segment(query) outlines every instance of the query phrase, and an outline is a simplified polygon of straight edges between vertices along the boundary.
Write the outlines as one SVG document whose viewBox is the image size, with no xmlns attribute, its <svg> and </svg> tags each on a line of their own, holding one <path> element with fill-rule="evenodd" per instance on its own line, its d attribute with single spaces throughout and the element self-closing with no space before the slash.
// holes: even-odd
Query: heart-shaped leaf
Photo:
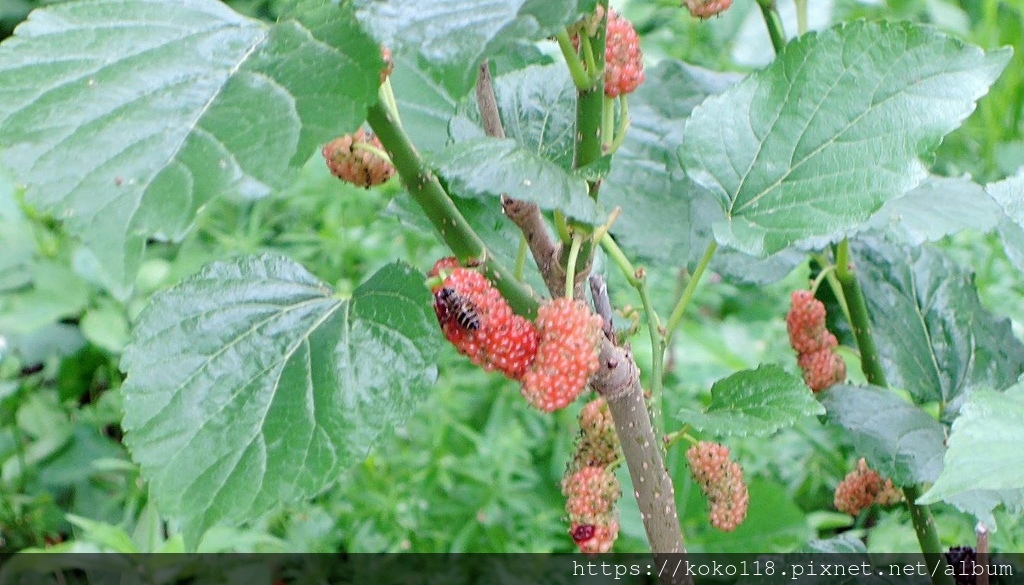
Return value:
<svg viewBox="0 0 1024 585">
<path fill-rule="evenodd" d="M 309 158 L 318 144 L 359 125 L 375 95 L 382 63 L 376 43 L 360 30 L 350 9 L 330 5 L 309 10 L 310 27 L 295 19 L 270 25 L 243 17 L 215 0 L 97 0 L 85 3 L 61 3 L 36 11 L 0 49 L 0 144 L 4 144 L 3 160 L 27 186 L 27 202 L 59 217 L 70 232 L 84 240 L 89 263 L 106 286 L 119 297 L 128 296 L 147 237 L 178 238 L 189 229 L 198 208 L 216 193 L 257 198 L 285 185 L 294 170 Z"/>
<path fill-rule="evenodd" d="M 437 82 L 409 56 L 394 56 L 395 66 L 390 79 L 400 114 L 403 128 L 418 149 L 424 152 L 431 152 L 443 149 L 448 144 L 448 129 L 450 121 L 457 111 L 458 101 L 454 99 L 442 83 Z"/>
<path fill-rule="evenodd" d="M 567 170 L 572 169 L 575 143 L 575 121 L 576 89 L 564 64 L 558 63 L 550 65 L 535 65 L 497 77 L 492 82 L 506 137 L 516 140 L 519 145 L 540 155 Z M 459 106 L 459 114 L 451 120 L 450 135 L 457 142 L 484 136 L 476 100 L 467 98 Z"/>
<path fill-rule="evenodd" d="M 252 519 L 283 503 L 314 495 L 336 479 L 339 471 L 359 461 L 382 434 L 405 420 L 436 375 L 434 358 L 438 340 L 436 324 L 422 275 L 398 264 L 386 266 L 343 301 L 295 262 L 280 257 L 260 256 L 213 264 L 171 289 L 155 295 L 140 317 L 121 365 L 128 375 L 123 391 L 125 440 L 165 515 L 181 521 L 186 539 L 193 547 L 204 530 L 219 522 L 236 523 Z"/>
<path fill-rule="evenodd" d="M 767 256 L 805 238 L 842 238 L 888 201 L 916 186 L 926 174 L 917 157 L 930 151 L 967 116 L 1010 59 L 1008 49 L 988 53 L 929 28 L 906 23 L 872 23 L 860 21 L 805 35 L 787 45 L 769 67 L 755 73 L 721 95 L 710 98 L 692 113 L 684 131 L 680 154 L 684 168 L 695 181 L 716 194 L 728 218 L 713 225 L 715 237 L 720 242 L 753 255 Z"/>
</svg>

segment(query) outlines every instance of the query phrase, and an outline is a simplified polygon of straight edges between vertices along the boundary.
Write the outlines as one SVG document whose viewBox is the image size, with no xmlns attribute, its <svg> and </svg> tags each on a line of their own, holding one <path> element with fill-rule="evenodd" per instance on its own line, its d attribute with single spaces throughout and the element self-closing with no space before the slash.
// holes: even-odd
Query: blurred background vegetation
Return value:
<svg viewBox="0 0 1024 585">
<path fill-rule="evenodd" d="M 151 243 L 133 298 L 122 304 L 74 272 L 76 244 L 60 232 L 59 222 L 23 206 L 10 178 L 0 174 L 0 443 L 0 552 L 71 542 L 76 550 L 151 550 L 156 515 L 137 470 L 120 443 L 119 354 L 128 339 L 129 325 L 151 293 L 181 279 L 212 259 L 261 251 L 284 252 L 342 291 L 351 291 L 363 278 L 398 257 L 425 271 L 445 251 L 430 234 L 402 224 L 389 210 L 390 199 L 403 196 L 397 183 L 363 191 L 333 179 L 316 155 L 290 190 L 260 201 L 215 201 L 201 210 L 195 230 L 181 243 Z M 208 533 L 201 548 L 210 551 L 572 551 L 558 486 L 575 436 L 577 406 L 551 416 L 532 411 L 518 396 L 517 384 L 474 368 L 445 343 L 439 381 L 414 418 L 312 502 L 286 507 L 247 529 L 217 529 Z M 867 536 L 869 551 L 915 551 L 917 544 L 905 509 L 873 510 L 856 520 L 833 510 L 832 489 L 854 465 L 857 456 L 814 420 L 771 438 L 728 441 L 750 484 L 751 506 L 747 520 L 735 533 L 723 534 L 709 527 L 700 493 L 690 483 L 681 445 L 668 452 L 689 547 L 695 551 L 790 551 L 815 538 Z M 812 29 L 850 18 L 903 19 L 930 23 L 983 48 L 1014 45 L 1014 60 L 965 125 L 946 140 L 930 164 L 935 173 L 987 182 L 1016 173 L 1024 163 L 1021 116 L 1024 111 L 1024 0 L 814 0 L 809 3 Z M 807 267 L 768 287 L 732 284 L 712 275 L 699 291 L 695 310 L 675 339 L 667 385 L 668 428 L 678 427 L 670 413 L 707 397 L 711 382 L 736 370 L 774 361 L 797 371 L 783 323 L 790 290 L 805 285 Z M 698 22 L 674 1 L 633 0 L 613 3 L 637 24 L 648 64 L 669 57 L 720 70 L 749 71 L 765 64 L 772 51 L 754 0 L 740 0 L 722 17 Z M 965 232 L 940 244 L 974 271 L 982 299 L 991 312 L 1011 318 L 1018 337 L 1024 330 L 1024 283 L 992 236 Z M 625 473 L 619 473 L 624 486 L 619 551 L 645 551 L 646 542 Z M 946 546 L 973 544 L 972 519 L 939 505 L 936 518 Z M 992 536 L 994 549 L 1024 553 L 1024 524 L 1020 516 L 997 511 L 1000 530 Z M 49 1 L 0 0 L 0 36 L 7 36 L 30 10 Z M 253 17 L 274 20 L 292 0 L 235 0 L 230 6 Z M 666 314 L 682 274 L 653 274 L 654 303 Z M 617 274 L 609 274 L 609 288 L 618 307 L 639 303 Z M 633 340 L 640 365 L 650 362 L 650 349 L 642 330 Z M 779 0 L 790 30 L 795 30 L 792 1 Z"/>
</svg>

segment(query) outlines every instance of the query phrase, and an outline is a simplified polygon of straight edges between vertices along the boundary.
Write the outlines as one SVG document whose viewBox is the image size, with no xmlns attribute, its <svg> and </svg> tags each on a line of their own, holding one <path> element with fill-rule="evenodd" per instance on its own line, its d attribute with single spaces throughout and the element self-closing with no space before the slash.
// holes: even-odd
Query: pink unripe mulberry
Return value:
<svg viewBox="0 0 1024 585">
<path fill-rule="evenodd" d="M 620 448 L 612 417 L 605 400 L 599 397 L 587 403 L 581 411 L 579 417 L 579 422 L 581 430 L 571 465 L 575 469 L 588 466 L 607 466 L 613 463 L 619 458 Z"/>
<path fill-rule="evenodd" d="M 732 0 L 685 0 L 685 4 L 692 16 L 703 19 L 709 18 L 721 13 L 731 6 Z"/>
<path fill-rule="evenodd" d="M 583 553 L 601 553 L 608 552 L 618 535 L 618 522 L 615 505 L 621 494 L 621 488 L 615 475 L 606 467 L 588 466 L 567 474 L 562 483 L 562 491 L 566 498 L 566 509 L 570 526 L 570 535 Z"/>
<path fill-rule="evenodd" d="M 864 509 L 876 503 L 883 505 L 891 505 L 901 500 L 901 495 L 889 479 L 883 479 L 878 473 L 867 466 L 865 458 L 858 460 L 857 469 L 851 471 L 837 487 L 834 496 L 834 505 L 839 511 L 856 516 Z"/>
<path fill-rule="evenodd" d="M 588 379 L 599 369 L 598 354 L 602 321 L 600 317 L 593 315 L 583 302 L 560 297 L 540 307 L 535 323 L 539 341 L 535 359 L 522 378 L 522 394 L 532 406 L 546 412 L 550 412 L 563 408 L 574 401 L 584 391 Z"/>
<path fill-rule="evenodd" d="M 742 470 L 738 464 L 730 460 L 730 450 L 723 445 L 710 442 L 700 442 L 689 449 L 686 454 L 692 476 L 707 499 L 710 507 L 709 518 L 712 525 L 722 531 L 733 531 L 745 518 L 749 503 L 749 493 L 743 478 Z"/>
<path fill-rule="evenodd" d="M 639 38 L 631 22 L 611 9 L 608 17 L 605 47 L 605 79 L 604 90 L 606 96 L 611 97 L 632 93 L 644 80 L 643 59 L 639 44 Z"/>
<path fill-rule="evenodd" d="M 566 476 L 562 482 L 562 491 L 566 498 L 566 511 L 571 522 L 583 524 L 596 524 L 611 517 L 614 513 L 614 506 L 621 495 L 621 487 L 615 475 L 607 467 L 588 466 Z"/>
<path fill-rule="evenodd" d="M 791 308 L 787 315 L 786 320 L 791 346 L 799 353 L 811 353 L 823 348 L 826 342 L 826 310 L 824 304 L 816 299 L 813 292 L 809 290 L 797 290 L 791 294 Z"/>
<path fill-rule="evenodd" d="M 804 381 L 813 392 L 819 392 L 845 380 L 846 376 L 846 366 L 840 356 L 830 349 L 823 349 L 813 353 L 798 355 L 798 364 L 803 372 Z"/>
<path fill-rule="evenodd" d="M 333 175 L 352 184 L 366 188 L 384 183 L 393 176 L 395 169 L 391 162 L 366 149 L 358 148 L 361 143 L 379 150 L 384 149 L 377 137 L 360 129 L 354 133 L 346 135 L 331 141 L 322 148 L 322 155 Z"/>
<path fill-rule="evenodd" d="M 826 310 L 824 304 L 815 298 L 811 290 L 797 290 L 791 294 L 791 307 L 786 318 L 787 327 L 791 345 L 797 353 L 798 364 L 803 372 L 804 381 L 813 392 L 817 392 L 844 381 L 847 373 L 845 364 L 835 351 L 838 343 L 834 335 L 826 329 Z"/>
</svg>

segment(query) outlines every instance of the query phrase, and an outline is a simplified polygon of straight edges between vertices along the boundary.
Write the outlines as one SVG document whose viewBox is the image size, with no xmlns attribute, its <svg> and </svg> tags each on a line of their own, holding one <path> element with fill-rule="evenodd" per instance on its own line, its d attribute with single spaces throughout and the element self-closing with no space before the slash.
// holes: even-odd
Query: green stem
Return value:
<svg viewBox="0 0 1024 585">
<path fill-rule="evenodd" d="M 636 271 L 625 254 L 609 234 L 605 233 L 601 238 L 600 242 L 606 253 L 618 266 L 631 286 L 635 287 L 639 287 L 639 280 L 636 275 Z"/>
<path fill-rule="evenodd" d="M 822 269 L 818 275 L 814 280 L 811 285 L 811 291 L 816 292 L 823 281 L 827 279 L 830 274 L 835 270 L 835 266 L 830 264 Z"/>
<path fill-rule="evenodd" d="M 520 281 L 523 281 L 526 258 L 529 247 L 525 234 L 520 234 L 520 240 L 515 263 L 514 272 L 515 278 Z"/>
<path fill-rule="evenodd" d="M 596 88 L 579 93 L 577 103 L 577 115 L 576 113 L 578 143 L 577 143 L 575 168 L 582 168 L 598 159 L 602 155 L 601 142 L 601 128 L 603 117 L 602 110 L 604 97 L 602 88 Z"/>
<path fill-rule="evenodd" d="M 679 300 L 670 315 L 666 329 L 666 340 L 671 338 L 672 333 L 679 324 L 686 308 L 693 295 L 700 280 L 717 248 L 717 244 L 713 239 L 706 249 Z"/>
<path fill-rule="evenodd" d="M 576 266 L 581 246 L 583 239 L 580 233 L 574 233 L 566 265 L 565 298 L 574 298 Z"/>
<path fill-rule="evenodd" d="M 838 245 L 836 257 L 836 272 L 849 312 L 851 327 L 860 352 L 862 369 L 868 382 L 879 387 L 888 387 L 881 361 L 872 335 L 869 315 L 863 293 L 848 257 L 848 241 L 844 240 Z"/>
<path fill-rule="evenodd" d="M 842 291 L 842 286 L 836 274 L 836 269 L 828 270 L 825 277 L 835 297 L 838 301 L 848 323 L 851 323 L 850 312 L 844 295 Z M 833 267 L 834 265 L 822 254 L 816 254 L 812 256 L 818 263 L 824 272 L 825 267 Z"/>
<path fill-rule="evenodd" d="M 597 65 L 593 44 L 587 35 L 581 33 L 581 44 L 584 61 L 586 67 L 590 78 L 590 88 L 598 78 L 598 72 L 603 70 L 603 66 L 599 69 Z M 603 45 L 602 47 L 602 55 L 603 53 Z"/>
<path fill-rule="evenodd" d="M 861 367 L 868 382 L 876 386 L 888 388 L 888 384 L 873 338 L 870 321 L 865 299 L 853 266 L 849 258 L 849 241 L 844 239 L 836 248 L 836 275 L 842 287 L 842 292 L 850 312 L 850 322 L 861 356 Z M 914 503 L 920 495 L 920 488 L 914 484 L 902 488 L 922 552 L 924 553 L 931 567 L 938 567 L 932 578 L 933 585 L 953 585 L 953 579 L 945 573 L 945 559 L 930 508 Z"/>
<path fill-rule="evenodd" d="M 638 279 L 637 289 L 647 318 L 647 322 L 652 350 L 652 363 L 650 383 L 651 393 L 649 402 L 651 413 L 652 424 L 656 438 L 660 441 L 664 433 L 664 429 L 662 413 L 662 396 L 664 360 L 666 341 L 660 321 L 651 301 L 644 273 L 641 269 Z"/>
<path fill-rule="evenodd" d="M 613 144 L 615 125 L 615 99 L 606 96 L 603 100 L 602 120 L 600 136 L 601 136 L 601 147 L 602 153 L 609 153 Z"/>
<path fill-rule="evenodd" d="M 685 440 L 692 445 L 696 445 L 700 442 L 696 438 L 689 434 L 688 427 L 684 426 L 684 428 L 666 435 L 664 440 L 666 449 L 681 440 Z"/>
<path fill-rule="evenodd" d="M 936 529 L 933 517 L 928 506 L 915 504 L 915 500 L 921 495 L 919 486 L 914 485 L 903 487 L 903 493 L 906 500 L 916 534 L 920 545 L 929 567 L 936 567 L 932 579 L 933 585 L 954 585 L 954 579 L 946 573 L 947 564 L 943 548 Z"/>
<path fill-rule="evenodd" d="M 601 127 L 603 120 L 604 97 L 603 76 L 606 27 L 606 15 L 598 27 L 594 37 L 588 37 L 581 32 L 581 38 L 584 50 L 584 56 L 588 58 L 588 66 L 592 81 L 590 88 L 578 91 L 576 115 L 577 141 L 574 168 L 582 168 L 595 161 L 603 155 L 601 146 L 602 142 Z M 605 14 L 607 15 L 607 0 L 602 0 L 597 3 L 603 5 Z M 591 195 L 596 198 L 596 185 L 591 188 Z"/>
<path fill-rule="evenodd" d="M 628 100 L 626 94 L 619 95 L 620 113 L 620 117 L 618 125 L 615 131 L 614 138 L 608 151 L 609 154 L 614 153 L 622 144 L 630 124 L 628 109 Z"/>
<path fill-rule="evenodd" d="M 400 129 L 402 125 L 396 100 L 390 80 L 390 76 L 387 76 L 378 91 L 379 98 L 384 104 L 386 108 L 393 116 L 396 123 Z"/>
<path fill-rule="evenodd" d="M 795 5 L 797 21 L 797 32 L 798 36 L 805 34 L 808 30 L 807 0 L 795 0 Z"/>
<path fill-rule="evenodd" d="M 572 240 L 571 234 L 569 232 L 567 220 L 564 215 L 560 210 L 556 209 L 553 214 L 556 232 L 560 241 L 564 244 L 569 244 Z"/>
<path fill-rule="evenodd" d="M 555 36 L 573 80 L 574 84 L 580 91 L 588 88 L 593 84 L 592 80 L 585 70 L 582 62 L 573 46 L 570 38 L 566 29 L 561 29 Z"/>
<path fill-rule="evenodd" d="M 775 0 L 757 0 L 767 27 L 771 40 L 774 49 L 777 54 L 781 52 L 787 43 L 787 39 L 782 21 L 775 4 Z"/>
<path fill-rule="evenodd" d="M 484 271 L 517 313 L 532 317 L 536 312 L 538 304 L 531 289 L 515 279 L 513 271 L 507 268 L 489 252 L 482 240 L 468 223 L 433 173 L 426 166 L 409 138 L 398 124 L 393 114 L 380 102 L 369 108 L 367 120 L 390 156 L 409 193 L 455 255 L 461 259 L 482 259 Z"/>
</svg>

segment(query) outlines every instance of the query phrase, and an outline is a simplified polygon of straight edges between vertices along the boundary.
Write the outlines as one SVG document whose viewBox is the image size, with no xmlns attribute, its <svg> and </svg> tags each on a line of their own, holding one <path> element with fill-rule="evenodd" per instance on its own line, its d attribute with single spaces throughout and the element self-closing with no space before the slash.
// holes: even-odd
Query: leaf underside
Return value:
<svg viewBox="0 0 1024 585">
<path fill-rule="evenodd" d="M 520 44 L 549 38 L 560 27 L 572 22 L 593 9 L 594 0 L 437 0 L 427 3 L 416 0 L 357 0 L 358 15 L 379 41 L 390 48 L 395 55 L 403 55 L 422 64 L 457 98 L 466 95 L 475 81 L 479 64 L 485 59 L 513 50 Z"/>
</svg>

